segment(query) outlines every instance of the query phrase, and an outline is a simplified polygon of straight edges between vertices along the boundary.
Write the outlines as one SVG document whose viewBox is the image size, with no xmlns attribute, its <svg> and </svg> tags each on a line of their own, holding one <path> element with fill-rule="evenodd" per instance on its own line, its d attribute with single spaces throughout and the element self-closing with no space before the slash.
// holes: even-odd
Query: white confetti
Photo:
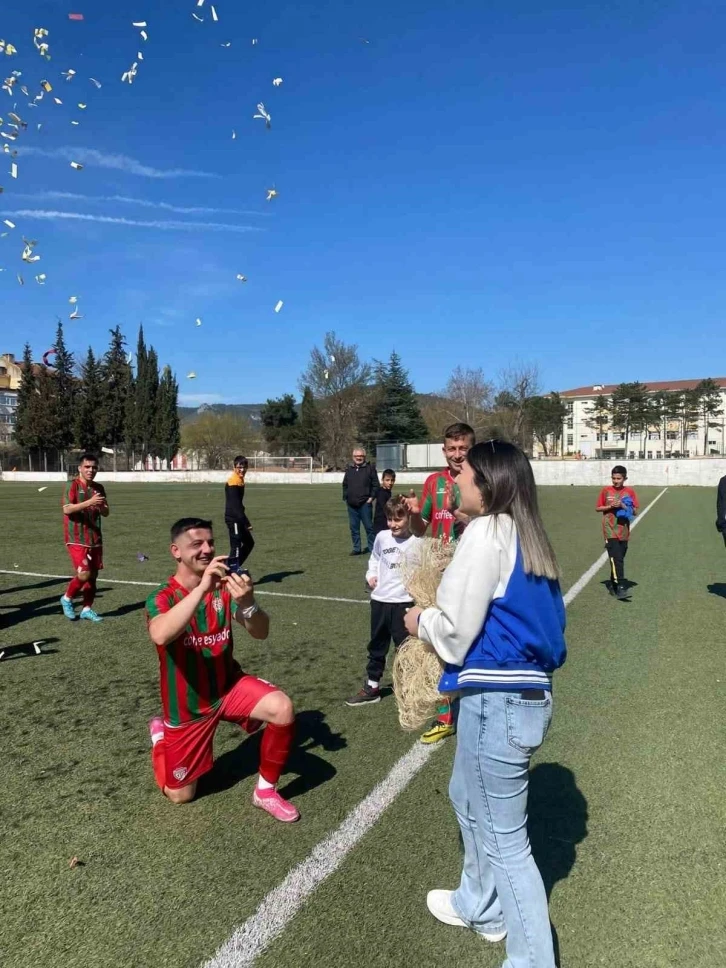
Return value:
<svg viewBox="0 0 726 968">
<path fill-rule="evenodd" d="M 271 127 L 271 117 L 269 113 L 261 101 L 257 106 L 258 113 L 252 116 L 255 119 L 260 119 L 265 120 L 266 125 L 267 129 Z"/>
<path fill-rule="evenodd" d="M 141 38 L 145 41 L 149 40 L 148 39 L 148 35 L 145 30 L 141 30 L 140 33 Z"/>
<path fill-rule="evenodd" d="M 273 86 L 278 87 L 282 85 L 283 81 L 282 77 L 277 77 L 272 80 Z"/>
<path fill-rule="evenodd" d="M 279 195 L 277 191 L 274 187 L 266 190 L 267 193 L 266 200 L 270 201 Z"/>
<path fill-rule="evenodd" d="M 202 325 L 202 321 L 201 318 L 196 318 L 195 322 L 197 327 Z"/>
<path fill-rule="evenodd" d="M 87 104 L 85 103 L 79 102 L 78 104 L 78 108 L 82 110 L 84 110 L 87 108 Z"/>
<path fill-rule="evenodd" d="M 9 219 L 4 219 L 3 221 L 6 226 L 11 229 L 14 229 L 16 226 L 14 222 L 13 222 Z"/>
<path fill-rule="evenodd" d="M 40 260 L 40 256 L 33 254 L 33 248 L 35 243 L 26 243 L 23 250 L 21 258 L 27 263 L 34 263 Z"/>
<path fill-rule="evenodd" d="M 194 13 L 192 13 L 192 17 L 199 22 L 202 23 L 204 22 L 204 18 L 201 17 Z"/>
<path fill-rule="evenodd" d="M 69 71 L 62 72 L 62 76 L 67 80 L 65 81 L 71 81 L 74 76 L 76 75 L 76 71 L 72 69 L 67 70 Z"/>
<path fill-rule="evenodd" d="M 236 276 L 237 281 L 245 282 L 247 281 L 247 277 L 240 273 L 239 272 Z"/>
<path fill-rule="evenodd" d="M 62 105 L 62 103 L 63 103 L 61 99 L 57 97 L 54 97 L 54 102 L 58 105 Z"/>
<path fill-rule="evenodd" d="M 276 304 L 274 309 L 275 313 L 279 313 L 281 309 L 283 306 L 283 302 L 284 301 L 280 300 Z"/>
<path fill-rule="evenodd" d="M 45 273 L 41 273 L 35 276 L 35 278 L 36 282 L 40 285 L 44 285 L 47 277 Z"/>
<path fill-rule="evenodd" d="M 236 132 L 233 128 L 232 135 L 232 140 L 236 140 L 237 136 Z"/>
<path fill-rule="evenodd" d="M 197 0 L 197 6 L 198 8 L 202 7 L 205 1 L 206 0 Z"/>
<path fill-rule="evenodd" d="M 101 89 L 102 85 L 99 81 L 92 77 L 88 79 L 95 85 L 97 89 Z"/>
<path fill-rule="evenodd" d="M 42 486 L 37 489 L 39 493 L 41 493 L 47 489 L 47 486 Z"/>
<path fill-rule="evenodd" d="M 226 43 L 221 43 L 220 46 L 224 48 L 228 48 L 231 47 L 231 42 L 224 42 Z"/>
<path fill-rule="evenodd" d="M 137 57 L 138 61 L 142 61 L 144 60 L 144 56 L 142 52 L 140 51 L 137 52 Z"/>
<path fill-rule="evenodd" d="M 251 42 L 253 46 L 257 45 L 258 44 L 258 40 L 257 38 L 253 38 Z"/>
<path fill-rule="evenodd" d="M 216 22 L 219 20 L 215 7 L 212 5 L 210 8 L 213 21 Z"/>
<path fill-rule="evenodd" d="M 73 305 L 77 304 L 78 300 L 78 296 L 71 296 L 69 299 L 69 304 Z"/>
<path fill-rule="evenodd" d="M 77 162 L 73 162 L 73 161 L 69 163 L 71 167 L 76 170 L 82 170 L 84 166 Z"/>
<path fill-rule="evenodd" d="M 69 315 L 69 319 L 72 320 L 82 319 L 85 317 L 79 313 L 78 309 L 76 309 Z"/>
<path fill-rule="evenodd" d="M 80 122 L 76 120 L 72 120 L 70 123 L 74 126 L 78 126 L 80 123 Z"/>
<path fill-rule="evenodd" d="M 132 26 L 139 28 L 144 28 L 148 26 L 147 22 L 143 21 L 144 22 L 134 22 L 133 21 Z"/>
<path fill-rule="evenodd" d="M 134 62 L 129 70 L 124 72 L 121 78 L 122 82 L 128 81 L 129 84 L 133 83 L 133 81 L 137 75 L 138 69 L 138 63 Z"/>
<path fill-rule="evenodd" d="M 24 286 L 24 280 L 22 276 L 18 273 L 16 277 L 18 281 L 21 286 Z"/>
<path fill-rule="evenodd" d="M 195 379 L 196 377 L 196 373 L 192 371 L 187 374 L 187 379 Z"/>
<path fill-rule="evenodd" d="M 10 170 L 10 174 L 12 178 L 17 179 L 18 175 L 18 169 L 17 164 L 13 162 L 11 165 Z"/>
<path fill-rule="evenodd" d="M 134 354 L 130 353 L 127 356 L 126 361 L 127 365 L 131 365 L 131 364 L 133 360 L 133 355 Z"/>
</svg>

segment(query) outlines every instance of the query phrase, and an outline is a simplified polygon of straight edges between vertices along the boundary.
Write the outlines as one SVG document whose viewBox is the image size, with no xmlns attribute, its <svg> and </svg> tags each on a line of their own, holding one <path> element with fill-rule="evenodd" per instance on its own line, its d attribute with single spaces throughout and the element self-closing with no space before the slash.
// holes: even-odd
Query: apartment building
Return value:
<svg viewBox="0 0 726 968">
<path fill-rule="evenodd" d="M 21 366 L 17 363 L 13 354 L 1 354 L 0 359 L 0 443 L 9 443 L 13 435 L 16 421 L 18 390 L 22 376 Z"/>
<path fill-rule="evenodd" d="M 562 451 L 565 456 L 578 456 L 582 458 L 634 459 L 644 452 L 647 460 L 678 456 L 689 457 L 704 456 L 705 425 L 702 419 L 691 424 L 684 433 L 680 420 L 671 420 L 666 423 L 664 440 L 663 427 L 651 427 L 646 434 L 630 432 L 626 450 L 625 433 L 604 422 L 601 441 L 593 417 L 594 402 L 600 395 L 610 399 L 617 385 L 594 385 L 563 391 L 560 395 L 568 410 L 563 429 Z M 723 413 L 711 419 L 705 451 L 706 456 L 723 456 L 726 452 L 726 377 L 713 379 L 721 390 Z M 676 380 L 678 381 L 646 382 L 645 386 L 653 393 L 664 391 L 681 392 L 695 389 L 701 380 Z"/>
</svg>

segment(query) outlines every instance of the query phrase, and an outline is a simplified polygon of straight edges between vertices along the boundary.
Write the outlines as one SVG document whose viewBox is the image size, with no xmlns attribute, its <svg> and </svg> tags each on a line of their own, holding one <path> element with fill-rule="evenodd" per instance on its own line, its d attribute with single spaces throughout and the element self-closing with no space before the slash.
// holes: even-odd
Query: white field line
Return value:
<svg viewBox="0 0 726 968">
<path fill-rule="evenodd" d="M 564 596 L 565 605 L 569 605 L 572 600 L 579 594 L 599 571 L 608 560 L 607 552 L 604 552 L 567 592 Z M 633 522 L 631 529 L 636 527 L 657 502 L 666 492 L 669 489 L 666 487 L 658 494 L 648 506 L 644 508 Z"/>
<path fill-rule="evenodd" d="M 201 968 L 243 968 L 253 965 L 255 961 L 285 929 L 316 888 L 342 864 L 348 854 L 365 835 L 399 794 L 403 792 L 427 762 L 439 744 L 426 746 L 417 741 L 410 751 L 399 759 L 389 773 L 347 816 L 335 831 L 316 845 L 306 859 L 291 870 L 282 882 L 265 897 L 255 912 L 232 935 Z M 567 606 L 573 601 L 605 563 L 607 555 L 603 554 L 568 591 L 564 598 Z M 639 522 L 665 493 L 665 488 L 641 513 L 633 526 Z"/>
<path fill-rule="evenodd" d="M 287 598 L 356 604 L 370 604 L 367 600 L 354 599 L 339 597 L 299 594 L 270 591 L 263 588 L 255 587 L 255 594 Z M 99 576 L 97 584 L 122 585 L 138 586 L 154 588 L 158 587 L 163 581 L 149 582 L 112 579 Z M 34 573 L 16 570 L 0 569 L 0 574 L 15 575 L 53 579 L 68 581 L 69 575 L 59 575 L 40 573 Z"/>
</svg>

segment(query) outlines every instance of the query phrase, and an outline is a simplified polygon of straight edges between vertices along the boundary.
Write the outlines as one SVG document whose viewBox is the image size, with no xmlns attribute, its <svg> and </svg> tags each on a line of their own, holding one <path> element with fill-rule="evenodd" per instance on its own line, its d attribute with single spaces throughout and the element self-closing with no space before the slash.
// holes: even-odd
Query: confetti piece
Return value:
<svg viewBox="0 0 726 968">
<path fill-rule="evenodd" d="M 54 102 L 59 105 L 63 105 L 61 104 L 63 103 L 61 99 L 57 97 L 54 97 Z"/>
<path fill-rule="evenodd" d="M 324 376 L 325 380 L 328 380 L 329 378 L 329 371 L 326 369 L 324 372 Z"/>
<path fill-rule="evenodd" d="M 231 47 L 231 42 L 225 42 L 224 44 L 223 42 L 220 46 L 224 48 L 227 48 Z"/>
<path fill-rule="evenodd" d="M 266 190 L 267 194 L 266 201 L 270 201 L 279 195 L 277 191 L 274 187 Z"/>
<path fill-rule="evenodd" d="M 240 273 L 239 272 L 236 276 L 237 281 L 245 282 L 247 281 L 247 277 Z"/>
<path fill-rule="evenodd" d="M 0 54 L 4 52 L 7 56 L 11 56 L 17 53 L 17 49 L 12 44 L 0 39 Z"/>
<path fill-rule="evenodd" d="M 284 80 L 280 77 L 276 77 L 278 78 L 274 78 L 272 82 L 274 86 L 278 87 L 282 85 L 283 81 Z"/>
<path fill-rule="evenodd" d="M 265 120 L 266 126 L 269 129 L 271 126 L 271 115 L 267 111 L 263 103 L 261 101 L 257 106 L 258 113 L 253 116 L 254 119 L 261 119 Z"/>
<path fill-rule="evenodd" d="M 88 104 L 79 102 L 78 104 L 78 108 L 82 110 L 85 110 L 87 107 L 87 105 Z"/>
<path fill-rule="evenodd" d="M 69 298 L 69 302 L 72 306 L 73 305 L 77 304 L 78 300 L 78 296 L 72 296 Z"/>
<path fill-rule="evenodd" d="M 215 7 L 212 5 L 210 8 L 213 21 L 218 23 L 218 16 Z"/>
<path fill-rule="evenodd" d="M 149 561 L 149 556 L 143 553 L 139 552 L 136 557 L 139 562 L 142 562 Z"/>
<path fill-rule="evenodd" d="M 11 229 L 13 229 L 16 227 L 15 223 L 10 220 L 11 219 L 4 219 L 3 221 L 5 225 Z"/>
<path fill-rule="evenodd" d="M 65 81 L 71 81 L 76 74 L 76 70 L 69 69 L 68 71 L 62 72 L 62 76 L 67 80 Z"/>
<path fill-rule="evenodd" d="M 17 179 L 18 171 L 17 164 L 13 162 L 12 164 L 11 162 L 10 174 L 12 178 Z"/>
<path fill-rule="evenodd" d="M 275 306 L 274 311 L 278 314 L 283 306 L 283 301 L 279 300 Z"/>
<path fill-rule="evenodd" d="M 187 374 L 187 379 L 195 379 L 196 377 L 196 373 L 192 371 Z"/>
<path fill-rule="evenodd" d="M 121 79 L 122 82 L 128 81 L 129 84 L 133 83 L 133 81 L 137 75 L 138 63 L 134 62 L 129 70 L 123 73 Z"/>
<path fill-rule="evenodd" d="M 52 90 L 52 85 L 46 80 L 42 80 L 41 82 L 41 86 L 44 90 L 46 93 L 50 93 Z"/>
<path fill-rule="evenodd" d="M 147 22 L 143 21 L 144 22 L 134 22 L 133 21 L 132 26 L 139 28 L 144 28 L 148 26 Z"/>
<path fill-rule="evenodd" d="M 16 276 L 18 281 L 21 286 L 24 286 L 24 280 L 22 276 L 18 272 L 17 276 Z"/>
<path fill-rule="evenodd" d="M 195 322 L 197 327 L 202 325 L 202 321 L 201 318 L 196 318 Z"/>
<path fill-rule="evenodd" d="M 85 317 L 79 313 L 77 308 L 71 314 L 69 314 L 69 319 L 72 320 L 82 319 Z"/>
<path fill-rule="evenodd" d="M 257 45 L 258 44 L 258 40 L 257 38 L 253 38 L 251 42 L 253 46 Z"/>
<path fill-rule="evenodd" d="M 78 126 L 80 123 L 80 122 L 76 120 L 72 120 L 70 123 L 74 126 Z"/>
<path fill-rule="evenodd" d="M 133 354 L 129 353 L 126 359 L 126 361 L 127 365 L 131 365 L 133 360 Z"/>
<path fill-rule="evenodd" d="M 138 61 L 143 61 L 144 59 L 143 53 L 140 51 L 137 52 L 137 57 Z"/>
<path fill-rule="evenodd" d="M 96 89 L 101 89 L 102 85 L 99 81 L 92 77 L 88 79 L 98 88 Z"/>
<path fill-rule="evenodd" d="M 30 96 L 29 91 L 26 85 L 21 85 L 20 89 L 22 93 L 26 96 Z"/>
<path fill-rule="evenodd" d="M 27 243 L 24 248 L 21 258 L 27 263 L 34 263 L 40 260 L 40 256 L 33 254 L 33 247 L 34 243 Z"/>
<path fill-rule="evenodd" d="M 77 162 L 70 162 L 70 165 L 73 169 L 78 170 L 82 170 L 84 166 L 81 164 Z"/>
<path fill-rule="evenodd" d="M 40 285 L 44 285 L 47 277 L 45 273 L 42 273 L 35 276 L 35 278 L 36 282 Z"/>
<path fill-rule="evenodd" d="M 80 862 L 78 857 L 76 856 L 75 856 L 70 859 L 69 864 L 69 869 L 73 869 L 79 866 Z"/>
<path fill-rule="evenodd" d="M 237 136 L 236 132 L 233 128 L 232 135 L 232 140 L 236 140 Z"/>
<path fill-rule="evenodd" d="M 197 0 L 197 6 L 198 8 L 202 7 L 205 1 L 206 0 Z"/>
<path fill-rule="evenodd" d="M 141 30 L 140 33 L 141 38 L 145 41 L 149 40 L 148 39 L 148 35 L 145 30 Z"/>
<path fill-rule="evenodd" d="M 39 493 L 41 493 L 48 488 L 46 487 L 48 486 L 44 486 L 37 489 Z"/>
<path fill-rule="evenodd" d="M 83 21 L 85 16 L 81 13 L 68 13 L 68 19 L 74 21 Z"/>
<path fill-rule="evenodd" d="M 192 17 L 199 22 L 202 23 L 204 22 L 204 18 L 201 17 L 194 13 L 192 13 Z"/>
</svg>

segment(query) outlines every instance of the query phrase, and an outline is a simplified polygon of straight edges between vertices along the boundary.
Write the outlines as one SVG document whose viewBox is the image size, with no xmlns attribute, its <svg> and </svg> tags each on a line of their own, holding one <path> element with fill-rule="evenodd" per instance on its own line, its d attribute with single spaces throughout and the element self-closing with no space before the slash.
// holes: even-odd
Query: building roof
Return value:
<svg viewBox="0 0 726 968">
<path fill-rule="evenodd" d="M 677 380 L 669 381 L 644 382 L 646 387 L 650 392 L 667 391 L 682 391 L 695 389 L 702 380 Z M 562 398 L 601 395 L 610 395 L 616 390 L 618 385 L 611 384 L 580 387 L 559 392 Z M 714 382 L 726 391 L 726 377 L 713 377 Z"/>
</svg>

